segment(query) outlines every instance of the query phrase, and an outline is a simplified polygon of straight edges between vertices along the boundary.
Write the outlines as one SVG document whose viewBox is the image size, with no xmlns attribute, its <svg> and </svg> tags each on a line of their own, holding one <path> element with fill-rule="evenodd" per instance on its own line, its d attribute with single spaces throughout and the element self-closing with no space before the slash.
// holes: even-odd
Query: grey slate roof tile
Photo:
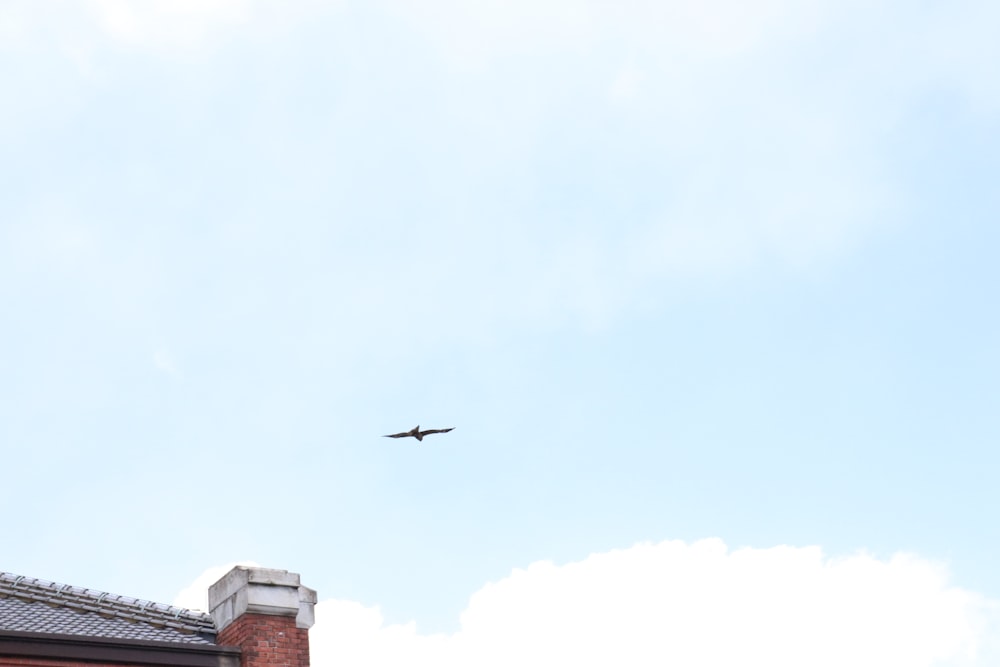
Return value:
<svg viewBox="0 0 1000 667">
<path fill-rule="evenodd" d="M 63 634 L 122 639 L 150 640 L 190 644 L 214 644 L 216 631 L 212 617 L 204 613 L 113 594 L 0 572 L 0 630 Z"/>
</svg>

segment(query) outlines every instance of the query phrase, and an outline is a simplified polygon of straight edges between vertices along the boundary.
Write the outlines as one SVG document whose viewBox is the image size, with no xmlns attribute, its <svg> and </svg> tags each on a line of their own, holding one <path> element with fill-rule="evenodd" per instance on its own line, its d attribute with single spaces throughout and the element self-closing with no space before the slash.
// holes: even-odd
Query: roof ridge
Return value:
<svg viewBox="0 0 1000 667">
<path fill-rule="evenodd" d="M 203 612 L 121 595 L 4 572 L 0 572 L 0 597 L 12 596 L 28 600 L 93 612 L 134 622 L 143 622 L 154 626 L 167 627 L 184 632 L 216 634 L 216 627 L 211 616 Z"/>
</svg>

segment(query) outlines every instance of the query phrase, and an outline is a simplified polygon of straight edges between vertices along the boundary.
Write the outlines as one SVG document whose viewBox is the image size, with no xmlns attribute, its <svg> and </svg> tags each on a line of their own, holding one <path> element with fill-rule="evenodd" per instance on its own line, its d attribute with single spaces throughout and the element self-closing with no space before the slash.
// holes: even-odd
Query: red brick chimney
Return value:
<svg viewBox="0 0 1000 667">
<path fill-rule="evenodd" d="M 306 667 L 310 664 L 308 630 L 314 623 L 313 609 L 317 599 L 316 591 L 300 585 L 300 575 L 282 570 L 237 566 L 209 588 L 209 608 L 218 630 L 217 641 L 219 645 L 238 646 L 241 650 L 241 667 Z"/>
</svg>

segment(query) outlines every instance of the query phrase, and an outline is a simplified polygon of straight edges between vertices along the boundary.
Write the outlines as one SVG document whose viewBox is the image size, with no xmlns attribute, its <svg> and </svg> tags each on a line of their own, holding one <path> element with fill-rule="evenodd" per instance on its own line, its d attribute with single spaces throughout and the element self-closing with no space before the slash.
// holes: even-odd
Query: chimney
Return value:
<svg viewBox="0 0 1000 667">
<path fill-rule="evenodd" d="M 238 646 L 241 650 L 241 667 L 309 667 L 308 629 L 315 623 L 313 610 L 317 599 L 316 591 L 300 585 L 300 575 L 282 570 L 237 566 L 209 588 L 209 608 L 218 630 L 217 641 L 219 645 Z"/>
</svg>

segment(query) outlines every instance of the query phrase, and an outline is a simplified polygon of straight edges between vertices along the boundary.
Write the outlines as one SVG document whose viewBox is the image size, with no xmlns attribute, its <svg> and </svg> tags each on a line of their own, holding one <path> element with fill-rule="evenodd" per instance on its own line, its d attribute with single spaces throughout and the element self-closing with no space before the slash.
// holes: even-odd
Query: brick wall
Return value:
<svg viewBox="0 0 1000 667">
<path fill-rule="evenodd" d="M 247 613 L 240 616 L 220 632 L 216 642 L 221 645 L 236 646 L 242 650 L 241 667 L 309 667 L 309 655 L 308 630 L 296 627 L 296 621 L 294 617 Z"/>
</svg>

